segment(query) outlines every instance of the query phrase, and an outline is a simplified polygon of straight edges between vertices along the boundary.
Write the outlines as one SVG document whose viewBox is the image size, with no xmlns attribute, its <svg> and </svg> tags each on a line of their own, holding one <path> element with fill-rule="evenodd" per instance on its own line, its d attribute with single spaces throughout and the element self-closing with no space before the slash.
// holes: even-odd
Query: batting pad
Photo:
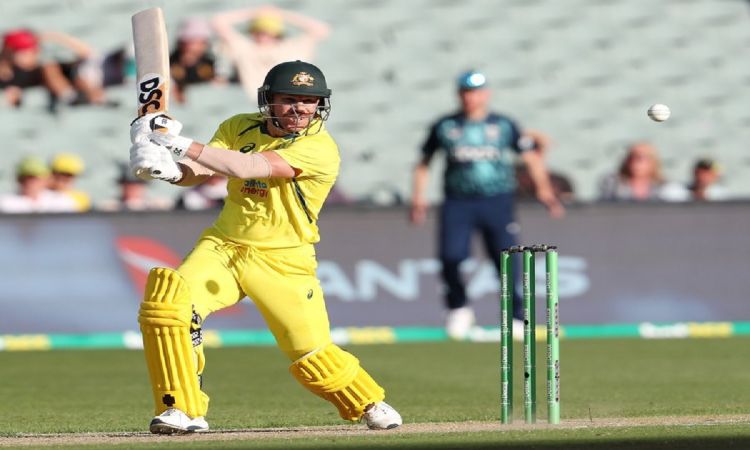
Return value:
<svg viewBox="0 0 750 450">
<path fill-rule="evenodd" d="M 320 350 L 310 354 L 292 363 L 289 370 L 296 379 L 307 389 L 335 405 L 343 419 L 353 421 L 359 420 L 362 416 L 366 407 L 370 404 L 382 401 L 385 396 L 384 391 L 360 365 L 357 358 L 332 343 Z"/>
<path fill-rule="evenodd" d="M 194 418 L 205 415 L 208 404 L 208 397 L 201 392 L 196 367 L 197 363 L 191 336 L 192 306 L 186 283 L 178 272 L 167 268 L 154 268 L 149 273 L 143 301 L 139 311 L 139 321 L 143 339 L 144 351 L 152 385 L 157 415 L 172 407 L 177 408 Z"/>
</svg>

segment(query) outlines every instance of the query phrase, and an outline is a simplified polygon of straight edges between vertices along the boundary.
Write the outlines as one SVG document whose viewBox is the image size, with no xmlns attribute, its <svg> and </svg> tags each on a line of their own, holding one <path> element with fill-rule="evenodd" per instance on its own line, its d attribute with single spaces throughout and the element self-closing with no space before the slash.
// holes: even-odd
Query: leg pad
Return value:
<svg viewBox="0 0 750 450">
<path fill-rule="evenodd" d="M 382 401 L 385 396 L 384 391 L 360 365 L 357 358 L 332 343 L 325 347 L 307 355 L 294 362 L 290 367 L 290 372 L 305 388 L 335 405 L 343 419 L 354 421 L 359 420 L 362 416 L 366 407 L 370 404 Z"/>
<path fill-rule="evenodd" d="M 144 298 L 139 311 L 139 319 L 144 345 L 144 351 L 152 385 L 157 416 L 170 407 L 178 408 L 193 418 L 205 415 L 208 404 L 208 397 L 200 391 L 198 375 L 198 363 L 191 336 L 191 325 L 193 313 L 187 285 L 178 272 L 165 268 L 154 268 L 149 273 Z"/>
</svg>

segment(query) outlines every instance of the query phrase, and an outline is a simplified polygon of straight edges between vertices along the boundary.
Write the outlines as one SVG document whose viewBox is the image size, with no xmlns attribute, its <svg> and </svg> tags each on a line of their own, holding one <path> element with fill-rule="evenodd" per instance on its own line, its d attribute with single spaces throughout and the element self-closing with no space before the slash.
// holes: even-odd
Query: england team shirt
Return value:
<svg viewBox="0 0 750 450">
<path fill-rule="evenodd" d="M 482 121 L 469 121 L 460 113 L 441 118 L 431 127 L 429 135 L 422 148 L 423 159 L 427 161 L 441 150 L 445 153 L 446 161 L 443 186 L 446 197 L 456 198 L 467 197 L 484 197 L 513 192 L 516 186 L 514 162 L 518 154 L 532 149 L 526 139 L 521 139 L 521 131 L 514 121 L 504 116 L 492 113 Z"/>
</svg>

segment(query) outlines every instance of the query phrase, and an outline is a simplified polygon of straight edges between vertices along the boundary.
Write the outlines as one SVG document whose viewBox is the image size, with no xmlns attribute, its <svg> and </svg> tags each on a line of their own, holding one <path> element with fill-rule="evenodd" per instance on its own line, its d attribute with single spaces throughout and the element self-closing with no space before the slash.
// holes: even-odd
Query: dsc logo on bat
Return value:
<svg viewBox="0 0 750 450">
<path fill-rule="evenodd" d="M 142 77 L 138 84 L 138 101 L 140 105 L 140 115 L 144 115 L 150 112 L 156 112 L 164 110 L 163 100 L 166 81 L 158 74 L 149 73 Z"/>
</svg>

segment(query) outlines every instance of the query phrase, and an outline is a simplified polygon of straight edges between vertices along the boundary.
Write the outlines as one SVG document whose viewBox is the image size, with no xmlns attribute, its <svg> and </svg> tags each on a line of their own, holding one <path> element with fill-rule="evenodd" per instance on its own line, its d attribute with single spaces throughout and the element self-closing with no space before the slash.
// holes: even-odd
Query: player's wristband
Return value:
<svg viewBox="0 0 750 450">
<path fill-rule="evenodd" d="M 186 154 L 190 146 L 193 142 L 192 139 L 181 136 L 177 136 L 172 139 L 169 147 L 168 147 L 172 154 L 174 159 L 177 160 L 182 159 Z"/>
<path fill-rule="evenodd" d="M 193 141 L 192 139 L 181 136 L 176 136 L 157 131 L 148 134 L 149 140 L 153 143 L 165 147 L 171 153 L 172 157 L 176 160 L 182 159 L 186 154 Z"/>
</svg>

